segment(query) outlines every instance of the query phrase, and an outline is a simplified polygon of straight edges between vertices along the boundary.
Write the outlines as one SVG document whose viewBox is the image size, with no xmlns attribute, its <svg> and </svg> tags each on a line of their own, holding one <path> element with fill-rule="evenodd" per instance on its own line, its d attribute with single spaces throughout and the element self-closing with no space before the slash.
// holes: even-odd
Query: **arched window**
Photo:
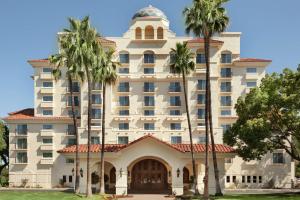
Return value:
<svg viewBox="0 0 300 200">
<path fill-rule="evenodd" d="M 161 28 L 160 26 L 157 30 L 157 39 L 163 39 L 164 38 L 164 34 L 162 26 Z"/>
<path fill-rule="evenodd" d="M 146 26 L 145 31 L 145 39 L 154 39 L 154 31 L 153 27 L 149 25 L 150 26 Z"/>
<path fill-rule="evenodd" d="M 196 59 L 196 64 L 205 64 L 205 55 L 204 50 L 197 50 Z"/>
<path fill-rule="evenodd" d="M 120 63 L 123 63 L 128 64 L 129 62 L 129 53 L 125 51 L 123 51 L 119 53 L 119 57 Z"/>
<path fill-rule="evenodd" d="M 189 171 L 188 170 L 185 166 L 183 169 L 183 183 L 190 183 Z"/>
<path fill-rule="evenodd" d="M 221 63 L 227 64 L 232 63 L 232 53 L 228 51 L 225 51 L 221 53 Z"/>
<path fill-rule="evenodd" d="M 135 30 L 135 39 L 142 39 L 142 31 L 140 27 L 137 27 Z"/>
<path fill-rule="evenodd" d="M 153 51 L 147 51 L 145 52 L 144 53 L 144 63 L 147 63 L 145 64 L 150 63 L 155 63 L 155 55 Z"/>
</svg>

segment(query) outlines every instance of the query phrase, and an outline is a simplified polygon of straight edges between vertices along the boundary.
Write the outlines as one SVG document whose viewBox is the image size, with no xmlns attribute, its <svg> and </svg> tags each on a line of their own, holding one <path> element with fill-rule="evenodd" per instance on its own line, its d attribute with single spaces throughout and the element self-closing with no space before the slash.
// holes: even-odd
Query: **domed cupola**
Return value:
<svg viewBox="0 0 300 200">
<path fill-rule="evenodd" d="M 161 18 L 168 21 L 168 20 L 166 16 L 162 11 L 157 8 L 156 8 L 151 5 L 148 5 L 150 6 L 140 9 L 137 13 L 136 12 L 132 18 L 132 20 L 134 20 L 138 18 L 149 17 L 154 17 Z"/>
</svg>

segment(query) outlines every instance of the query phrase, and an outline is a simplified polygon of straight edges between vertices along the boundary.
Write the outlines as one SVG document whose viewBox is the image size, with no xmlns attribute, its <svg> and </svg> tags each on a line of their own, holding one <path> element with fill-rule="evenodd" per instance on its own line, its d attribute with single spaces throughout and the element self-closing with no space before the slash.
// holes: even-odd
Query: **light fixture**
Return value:
<svg viewBox="0 0 300 200">
<path fill-rule="evenodd" d="M 180 169 L 178 168 L 176 172 L 177 172 L 177 177 L 181 176 L 180 175 Z"/>
<path fill-rule="evenodd" d="M 83 177 L 83 169 L 81 167 L 80 172 L 81 177 Z"/>
<path fill-rule="evenodd" d="M 122 177 L 123 170 L 121 169 L 123 168 L 120 168 L 119 173 L 120 173 L 120 177 Z"/>
<path fill-rule="evenodd" d="M 72 172 L 73 177 L 74 175 L 74 171 L 75 171 L 73 167 Z"/>
</svg>

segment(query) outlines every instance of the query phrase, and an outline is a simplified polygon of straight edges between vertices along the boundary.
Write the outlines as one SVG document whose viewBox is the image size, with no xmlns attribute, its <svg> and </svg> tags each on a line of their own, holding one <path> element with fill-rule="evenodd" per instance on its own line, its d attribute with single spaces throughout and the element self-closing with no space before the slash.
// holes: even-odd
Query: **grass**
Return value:
<svg viewBox="0 0 300 200">
<path fill-rule="evenodd" d="M 102 197 L 101 197 L 98 195 L 93 195 L 93 197 L 89 198 L 85 198 L 84 196 L 76 195 L 72 193 L 62 192 L 38 192 L 18 191 L 0 191 L 0 200 L 87 200 L 85 199 L 92 200 L 106 200 L 106 198 Z"/>
<path fill-rule="evenodd" d="M 216 200 L 300 200 L 300 194 L 294 193 L 290 193 L 288 194 L 239 194 L 233 195 L 235 194 L 230 195 L 226 195 L 222 197 L 211 197 L 211 199 Z M 202 199 L 201 197 L 195 198 L 194 196 L 193 200 L 197 200 Z"/>
</svg>

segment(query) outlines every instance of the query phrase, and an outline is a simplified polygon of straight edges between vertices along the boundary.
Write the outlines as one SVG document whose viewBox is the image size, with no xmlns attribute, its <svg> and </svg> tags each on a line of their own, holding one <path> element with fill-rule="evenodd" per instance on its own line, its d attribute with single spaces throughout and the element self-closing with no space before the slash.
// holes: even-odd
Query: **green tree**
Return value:
<svg viewBox="0 0 300 200">
<path fill-rule="evenodd" d="M 283 149 L 294 159 L 300 161 L 300 150 L 299 146 L 300 138 L 300 100 L 300 67 L 296 72 L 286 68 L 281 74 L 275 73 L 266 76 L 262 81 L 260 86 L 252 89 L 245 97 L 240 97 L 235 106 L 238 117 L 238 119 L 228 131 L 227 130 L 224 136 L 224 142 L 235 147 L 238 154 L 246 160 L 261 159 L 266 153 L 271 152 L 277 149 Z"/>
<path fill-rule="evenodd" d="M 99 46 L 99 50 L 96 52 L 97 58 L 94 60 L 96 61 L 92 73 L 95 81 L 101 83 L 102 85 L 102 117 L 101 130 L 102 134 L 101 139 L 101 145 L 100 164 L 100 168 L 99 170 L 100 174 L 99 179 L 100 193 L 104 194 L 105 193 L 104 180 L 104 163 L 105 137 L 105 133 L 106 125 L 105 127 L 106 111 L 106 90 L 108 85 L 113 85 L 117 79 L 116 67 L 120 64 L 119 63 L 113 61 L 113 56 L 115 51 L 113 49 L 109 49 L 107 52 L 103 52 L 102 48 L 103 47 Z"/>
<path fill-rule="evenodd" d="M 189 107 L 186 88 L 186 76 L 190 74 L 190 72 L 194 71 L 195 67 L 195 63 L 193 61 L 193 54 L 187 46 L 187 43 L 177 43 L 176 45 L 176 49 L 172 48 L 171 50 L 171 54 L 172 58 L 171 61 L 171 65 L 170 65 L 173 70 L 174 73 L 182 75 L 183 89 L 185 100 L 185 106 L 188 123 L 190 142 L 191 149 L 191 153 L 193 172 L 194 190 L 196 195 L 200 194 L 199 193 L 198 186 L 198 177 L 196 171 L 196 167 L 194 153 L 194 148 L 192 134 L 191 122 L 190 118 Z"/>
<path fill-rule="evenodd" d="M 212 36 L 219 33 L 224 32 L 229 22 L 229 19 L 223 6 L 223 4 L 230 0 L 193 0 L 193 5 L 189 8 L 185 8 L 183 12 L 185 16 L 186 32 L 188 33 L 193 32 L 196 37 L 204 37 L 204 45 L 206 65 L 206 88 L 205 111 L 206 140 L 205 178 L 204 181 L 204 198 L 207 199 L 209 198 L 208 184 L 209 163 L 208 165 L 208 151 L 209 135 L 208 131 L 210 131 L 210 136 L 211 140 L 214 169 L 216 188 L 216 195 L 220 196 L 222 193 L 219 180 L 219 173 L 216 154 L 214 142 L 213 127 L 212 120 L 211 97 L 210 74 L 210 41 Z"/>
<path fill-rule="evenodd" d="M 9 163 L 9 131 L 8 127 L 4 124 L 4 122 L 0 120 L 0 159 L 0 176 L 2 172 L 8 165 Z"/>
</svg>

